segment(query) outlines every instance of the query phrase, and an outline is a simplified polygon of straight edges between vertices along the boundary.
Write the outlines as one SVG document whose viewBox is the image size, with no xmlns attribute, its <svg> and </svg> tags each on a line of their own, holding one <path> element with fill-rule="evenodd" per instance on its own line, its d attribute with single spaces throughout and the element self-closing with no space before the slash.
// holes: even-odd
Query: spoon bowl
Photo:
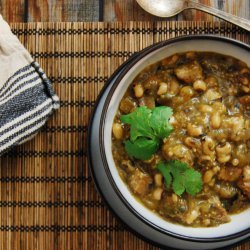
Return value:
<svg viewBox="0 0 250 250">
<path fill-rule="evenodd" d="M 224 20 L 234 24 L 248 31 L 250 31 L 250 21 L 248 20 L 231 14 L 209 6 L 202 4 L 198 2 L 194 2 L 193 0 L 136 0 L 139 5 L 146 11 L 156 16 L 163 17 L 171 17 L 176 15 L 186 9 L 197 9 L 218 17 Z"/>
<path fill-rule="evenodd" d="M 149 1 L 141 0 L 137 0 L 138 4 L 146 11 L 154 15 L 162 17 L 169 17 L 174 16 L 181 12 L 185 9 L 185 1 L 181 0 L 153 0 L 155 1 L 147 0 Z"/>
</svg>

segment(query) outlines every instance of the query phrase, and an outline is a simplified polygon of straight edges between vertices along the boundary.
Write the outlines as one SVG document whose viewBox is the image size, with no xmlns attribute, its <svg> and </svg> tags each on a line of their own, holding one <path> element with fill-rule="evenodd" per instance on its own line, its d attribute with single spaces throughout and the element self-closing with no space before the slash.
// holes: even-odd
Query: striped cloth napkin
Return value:
<svg viewBox="0 0 250 250">
<path fill-rule="evenodd" d="M 0 155 L 13 146 L 18 145 L 32 138 L 45 123 L 48 118 L 55 109 L 59 108 L 59 98 L 55 95 L 50 82 L 37 62 L 34 61 L 28 51 L 23 46 L 15 35 L 11 31 L 9 26 L 0 15 Z"/>
</svg>

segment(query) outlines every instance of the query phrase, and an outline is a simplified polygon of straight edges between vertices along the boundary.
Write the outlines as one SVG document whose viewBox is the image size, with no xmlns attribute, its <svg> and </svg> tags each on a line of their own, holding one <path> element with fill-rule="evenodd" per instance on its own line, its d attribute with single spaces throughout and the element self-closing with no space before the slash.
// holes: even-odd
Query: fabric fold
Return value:
<svg viewBox="0 0 250 250">
<path fill-rule="evenodd" d="M 12 32 L 9 26 L 0 15 L 0 155 L 13 146 L 18 145 L 28 140 L 34 136 L 45 123 L 54 110 L 59 108 L 59 98 L 54 92 L 50 81 L 37 62 L 33 61 L 32 57 Z"/>
</svg>

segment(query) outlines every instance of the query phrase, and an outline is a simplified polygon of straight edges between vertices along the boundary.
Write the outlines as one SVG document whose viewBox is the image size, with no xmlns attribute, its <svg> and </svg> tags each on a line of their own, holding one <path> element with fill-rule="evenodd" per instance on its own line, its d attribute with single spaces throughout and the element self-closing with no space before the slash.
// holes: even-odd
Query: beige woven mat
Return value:
<svg viewBox="0 0 250 250">
<path fill-rule="evenodd" d="M 112 72 L 133 53 L 147 46 L 159 41 L 185 34 L 196 34 L 205 33 L 221 35 L 234 38 L 249 43 L 249 33 L 230 25 L 221 27 L 217 24 L 196 22 L 177 22 L 166 23 L 131 22 L 127 23 L 53 23 L 13 24 L 11 28 L 44 69 L 48 76 L 52 81 L 56 92 L 61 100 L 61 109 L 56 112 L 43 129 L 33 140 L 18 148 L 14 149 L 1 158 L 0 179 L 0 249 L 123 249 L 153 249 L 152 245 L 147 244 L 128 231 L 124 227 L 106 208 L 95 190 L 88 168 L 86 156 L 87 145 L 86 140 L 88 122 L 92 108 L 99 92 Z M 245 244 L 234 249 L 249 249 L 249 243 Z"/>
</svg>

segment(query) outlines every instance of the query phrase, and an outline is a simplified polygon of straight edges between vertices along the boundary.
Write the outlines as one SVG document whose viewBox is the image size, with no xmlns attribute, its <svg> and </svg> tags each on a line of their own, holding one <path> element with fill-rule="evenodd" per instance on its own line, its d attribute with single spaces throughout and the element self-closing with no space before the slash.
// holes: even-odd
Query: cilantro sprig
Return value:
<svg viewBox="0 0 250 250">
<path fill-rule="evenodd" d="M 173 129 L 169 122 L 169 120 L 173 113 L 171 108 L 164 106 L 156 107 L 152 110 L 147 108 L 145 105 L 137 108 L 135 111 L 127 115 L 122 115 L 120 120 L 124 123 L 130 125 L 130 139 L 125 141 L 125 149 L 129 156 L 142 160 L 147 160 L 151 158 L 154 153 L 158 150 L 163 139 L 169 136 Z M 201 191 L 202 187 L 202 181 L 201 174 L 197 171 L 189 167 L 186 163 L 176 160 L 172 160 L 165 163 L 160 163 L 155 167 L 163 174 L 165 181 L 166 188 L 172 188 L 177 195 L 182 195 L 186 191 L 189 195 L 194 195 Z"/>
<path fill-rule="evenodd" d="M 130 124 L 130 139 L 125 141 L 125 149 L 130 157 L 133 157 L 137 159 L 146 160 L 150 159 L 152 156 L 158 149 L 163 139 L 169 135 L 173 129 L 169 123 L 169 119 L 173 113 L 171 108 L 164 106 L 156 107 L 152 110 L 147 108 L 146 106 L 139 107 L 130 114 L 121 116 L 121 121 L 126 124 Z"/>
<path fill-rule="evenodd" d="M 165 163 L 159 163 L 156 167 L 162 174 L 164 176 L 165 182 L 166 187 L 169 188 L 172 186 L 173 190 L 177 195 L 181 195 L 182 194 L 186 191 L 189 195 L 194 195 L 201 191 L 202 187 L 202 178 L 200 172 L 197 171 L 189 167 L 186 163 L 180 161 L 174 160 L 172 160 Z"/>
</svg>

